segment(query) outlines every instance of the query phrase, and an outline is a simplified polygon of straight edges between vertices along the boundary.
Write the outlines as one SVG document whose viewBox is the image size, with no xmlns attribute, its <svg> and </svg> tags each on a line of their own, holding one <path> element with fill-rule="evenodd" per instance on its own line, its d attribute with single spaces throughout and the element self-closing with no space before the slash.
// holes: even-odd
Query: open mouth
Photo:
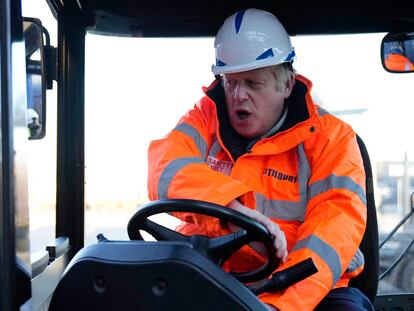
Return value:
<svg viewBox="0 0 414 311">
<path fill-rule="evenodd" d="M 238 117 L 240 120 L 244 120 L 248 118 L 250 115 L 251 114 L 247 111 L 243 110 L 240 110 L 236 112 Z"/>
</svg>

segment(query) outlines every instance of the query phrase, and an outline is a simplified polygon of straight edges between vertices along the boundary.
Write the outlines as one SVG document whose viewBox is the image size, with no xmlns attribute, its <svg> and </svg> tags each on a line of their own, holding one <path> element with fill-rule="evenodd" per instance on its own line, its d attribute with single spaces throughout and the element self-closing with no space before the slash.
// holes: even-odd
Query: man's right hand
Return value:
<svg viewBox="0 0 414 311">
<path fill-rule="evenodd" d="M 259 211 L 251 209 L 243 205 L 237 200 L 233 200 L 226 206 L 241 213 L 257 221 L 265 226 L 265 227 L 274 238 L 274 246 L 276 250 L 276 256 L 281 259 L 284 263 L 287 259 L 287 246 L 286 239 L 284 233 L 280 230 L 279 226 L 261 213 Z M 259 243 L 251 243 L 250 246 L 257 251 L 262 254 L 266 253 L 265 252 L 263 245 Z M 233 231 L 237 230 L 236 226 L 230 224 L 230 229 Z"/>
</svg>

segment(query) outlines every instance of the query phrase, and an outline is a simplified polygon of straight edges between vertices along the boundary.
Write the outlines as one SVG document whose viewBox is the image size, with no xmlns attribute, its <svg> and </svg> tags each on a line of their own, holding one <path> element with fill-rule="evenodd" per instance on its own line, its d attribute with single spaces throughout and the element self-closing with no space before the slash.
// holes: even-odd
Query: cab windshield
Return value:
<svg viewBox="0 0 414 311">
<path fill-rule="evenodd" d="M 90 33 L 86 38 L 86 168 L 86 244 L 94 243 L 98 232 L 110 232 L 112 238 L 126 239 L 125 225 L 136 206 L 147 202 L 146 178 L 147 174 L 147 149 L 150 141 L 161 137 L 171 130 L 182 115 L 203 95 L 201 87 L 209 85 L 214 78 L 210 70 L 214 59 L 213 38 L 177 39 L 156 39 L 120 38 L 95 35 Z M 320 105 L 333 114 L 351 124 L 367 146 L 372 163 L 380 237 L 380 241 L 401 219 L 410 209 L 410 194 L 414 189 L 414 146 L 408 136 L 412 133 L 412 75 L 388 73 L 382 68 L 379 49 L 384 33 L 373 34 L 316 36 L 296 36 L 291 39 L 297 55 L 294 65 L 297 72 L 313 81 L 313 97 Z M 382 277 L 379 292 L 413 292 L 413 265 L 409 253 L 392 271 Z M 413 227 L 409 224 L 398 231 L 397 236 L 381 248 L 381 273 L 388 267 L 410 241 L 409 234 Z M 166 216 L 161 221 L 173 228 L 177 223 L 175 219 Z"/>
<path fill-rule="evenodd" d="M 208 86 L 214 79 L 211 69 L 214 59 L 213 38 L 190 38 L 161 39 L 113 37 L 87 33 L 85 56 L 85 167 L 85 245 L 95 243 L 97 233 L 103 233 L 110 239 L 128 239 L 126 228 L 129 219 L 137 207 L 147 202 L 147 150 L 150 141 L 162 137 L 175 126 L 179 119 L 203 95 L 202 86 Z M 414 145 L 410 136 L 413 130 L 412 90 L 413 74 L 393 74 L 384 70 L 381 65 L 380 46 L 384 33 L 372 34 L 315 36 L 294 36 L 292 41 L 297 57 L 294 63 L 296 71 L 313 81 L 313 98 L 322 107 L 350 124 L 364 141 L 370 155 L 373 172 L 380 242 L 410 210 L 410 195 L 414 190 Z M 44 219 L 54 219 L 54 198 L 53 187 L 48 191 L 36 191 L 36 185 L 46 185 L 41 176 L 48 176 L 54 181 L 54 165 L 39 165 L 39 158 L 29 169 L 32 177 L 29 181 L 31 205 L 31 251 L 41 248 L 54 232 L 53 222 Z M 379 293 L 413 292 L 414 282 L 414 269 L 413 252 L 409 251 L 394 268 L 381 277 Z M 406 247 L 410 245 L 413 226 L 410 220 L 380 250 L 380 274 L 384 273 Z M 32 156 L 45 150 L 54 150 L 55 139 L 47 139 L 40 143 L 32 144 L 30 150 Z M 159 221 L 172 228 L 179 222 L 168 215 L 161 215 Z M 50 105 L 47 124 L 53 124 L 55 116 Z M 53 138 L 53 129 L 48 134 Z M 48 238 L 41 237 L 47 233 Z"/>
</svg>

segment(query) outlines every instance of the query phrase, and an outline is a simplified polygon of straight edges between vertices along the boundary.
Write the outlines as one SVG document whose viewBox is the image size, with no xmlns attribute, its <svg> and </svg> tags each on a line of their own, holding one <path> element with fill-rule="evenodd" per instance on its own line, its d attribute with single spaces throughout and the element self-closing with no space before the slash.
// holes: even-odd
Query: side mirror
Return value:
<svg viewBox="0 0 414 311">
<path fill-rule="evenodd" d="M 44 28 L 42 25 L 40 20 L 31 18 L 23 18 L 23 29 L 25 45 L 26 69 L 27 105 L 27 123 L 29 135 L 29 139 L 40 139 L 45 136 L 46 124 L 46 93 L 45 62 L 43 38 Z"/>
<path fill-rule="evenodd" d="M 414 72 L 414 32 L 406 33 L 390 33 L 385 36 L 382 41 L 381 46 L 381 58 L 382 64 L 385 70 L 389 72 L 396 73 L 403 73 Z"/>
</svg>

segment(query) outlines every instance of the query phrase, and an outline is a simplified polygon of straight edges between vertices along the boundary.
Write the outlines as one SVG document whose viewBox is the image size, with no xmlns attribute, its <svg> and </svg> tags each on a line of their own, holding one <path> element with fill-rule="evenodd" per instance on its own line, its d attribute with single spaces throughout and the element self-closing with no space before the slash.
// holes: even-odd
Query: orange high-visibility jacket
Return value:
<svg viewBox="0 0 414 311">
<path fill-rule="evenodd" d="M 403 55 L 397 54 L 389 54 L 387 59 L 385 59 L 385 63 L 387 68 L 391 70 L 400 71 L 410 71 L 414 70 L 414 66 L 410 61 L 408 58 Z"/>
<path fill-rule="evenodd" d="M 206 95 L 179 121 L 175 128 L 162 139 L 153 141 L 149 148 L 148 190 L 150 199 L 178 198 L 202 200 L 225 206 L 237 197 L 245 206 L 258 210 L 278 224 L 286 236 L 289 254 L 288 261 L 280 266 L 279 271 L 311 256 L 318 269 L 316 274 L 279 293 L 260 295 L 261 300 L 282 310 L 312 310 L 332 288 L 347 286 L 350 277 L 357 275 L 363 268 L 363 256 L 359 249 L 366 223 L 365 177 L 362 160 L 354 131 L 351 127 L 315 104 L 311 97 L 311 81 L 297 74 L 295 86 L 288 100 L 287 117 L 279 131 L 271 137 L 251 142 L 237 135 L 230 126 L 224 100 L 224 90 L 217 80 L 208 88 L 203 89 Z M 224 234 L 219 221 L 206 216 L 180 213 L 179 217 L 187 222 L 180 226 L 181 232 L 206 233 L 212 236 Z M 251 264 L 252 255 L 245 254 L 230 260 L 232 271 L 243 269 Z"/>
</svg>

